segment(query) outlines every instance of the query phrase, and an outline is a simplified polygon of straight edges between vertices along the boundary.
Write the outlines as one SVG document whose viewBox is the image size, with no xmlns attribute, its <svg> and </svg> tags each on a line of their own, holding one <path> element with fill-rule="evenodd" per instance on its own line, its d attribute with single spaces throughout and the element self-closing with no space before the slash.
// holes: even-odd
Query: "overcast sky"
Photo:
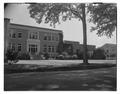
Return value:
<svg viewBox="0 0 120 94">
<path fill-rule="evenodd" d="M 79 41 L 81 45 L 83 42 L 82 23 L 76 19 L 71 20 L 69 21 L 63 22 L 59 25 L 56 25 L 56 28 L 50 27 L 49 24 L 45 24 L 41 23 L 42 24 L 37 24 L 34 19 L 30 18 L 29 11 L 27 8 L 28 5 L 22 4 L 9 4 L 5 10 L 5 18 L 9 18 L 11 19 L 11 23 L 21 24 L 34 26 L 47 28 L 58 29 L 63 31 L 64 36 L 64 40 L 66 40 Z M 90 32 L 90 27 L 93 25 L 89 23 L 87 23 L 87 43 L 90 45 L 96 45 L 96 47 L 99 47 L 105 44 L 106 43 L 110 43 L 115 44 L 116 42 L 116 32 L 114 32 L 112 37 L 111 38 L 105 37 L 107 36 L 99 37 L 97 36 L 95 30 L 94 32 Z"/>
</svg>

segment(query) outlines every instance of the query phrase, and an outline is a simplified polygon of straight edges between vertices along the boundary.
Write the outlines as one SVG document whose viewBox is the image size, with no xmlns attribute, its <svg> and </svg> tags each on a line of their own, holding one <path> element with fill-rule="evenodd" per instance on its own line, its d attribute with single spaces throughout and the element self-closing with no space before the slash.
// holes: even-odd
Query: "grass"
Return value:
<svg viewBox="0 0 120 94">
<path fill-rule="evenodd" d="M 55 90 L 59 91 L 60 90 L 65 91 L 67 90 L 72 91 L 76 90 L 85 91 L 116 91 L 116 67 L 108 67 L 106 68 L 93 69 L 89 70 L 90 69 L 84 70 L 80 70 L 62 71 L 58 71 L 48 72 L 50 71 L 44 72 L 31 72 L 23 73 L 5 74 L 4 77 L 4 90 L 7 91 L 38 91 L 45 90 L 49 91 L 51 90 Z"/>
<path fill-rule="evenodd" d="M 92 64 L 87 65 L 81 64 L 73 64 L 65 66 L 57 66 L 49 65 L 45 66 L 47 65 L 43 66 L 39 65 L 23 64 L 19 64 L 5 65 L 4 67 L 4 71 L 5 75 L 7 73 L 15 73 L 30 72 L 39 72 L 54 71 L 66 71 L 70 70 L 68 71 L 73 70 L 84 70 L 91 69 L 104 68 L 113 67 L 117 65 L 115 64 L 96 64 L 98 63 L 94 64 L 90 63 Z"/>
</svg>

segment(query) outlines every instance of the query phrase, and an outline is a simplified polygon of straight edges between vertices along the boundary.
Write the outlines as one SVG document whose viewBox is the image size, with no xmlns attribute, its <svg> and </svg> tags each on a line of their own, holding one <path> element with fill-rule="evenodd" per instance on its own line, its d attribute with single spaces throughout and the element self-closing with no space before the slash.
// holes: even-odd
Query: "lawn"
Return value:
<svg viewBox="0 0 120 94">
<path fill-rule="evenodd" d="M 77 90 L 86 91 L 90 90 L 95 91 L 93 90 L 106 91 L 115 91 L 116 89 L 116 67 L 111 67 L 107 68 L 92 69 L 84 70 L 77 70 L 65 71 L 61 71 L 43 72 L 35 72 L 19 73 L 5 74 L 4 77 L 4 90 L 7 91 L 26 91 L 47 90 Z"/>
</svg>

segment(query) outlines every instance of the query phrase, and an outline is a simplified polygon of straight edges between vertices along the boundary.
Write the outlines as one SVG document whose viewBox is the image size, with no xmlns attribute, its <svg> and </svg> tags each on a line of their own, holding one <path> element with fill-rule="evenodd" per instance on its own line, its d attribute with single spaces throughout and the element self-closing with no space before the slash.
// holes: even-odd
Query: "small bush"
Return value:
<svg viewBox="0 0 120 94">
<path fill-rule="evenodd" d="M 45 59 L 49 59 L 49 54 L 47 53 L 44 54 Z"/>
<path fill-rule="evenodd" d="M 21 60 L 30 60 L 30 56 L 29 53 L 19 53 L 18 55 L 18 59 Z"/>
<path fill-rule="evenodd" d="M 64 59 L 64 55 L 58 55 L 56 58 L 56 59 L 63 60 Z"/>
<path fill-rule="evenodd" d="M 76 54 L 72 56 L 72 59 L 78 59 L 78 56 Z"/>
<path fill-rule="evenodd" d="M 8 60 L 13 61 L 17 61 L 18 59 L 18 52 L 15 51 L 11 49 L 8 49 L 5 55 L 6 55 L 7 62 Z"/>
<path fill-rule="evenodd" d="M 101 49 L 97 49 L 95 50 L 94 50 L 93 54 L 92 59 L 105 59 L 106 58 L 104 52 L 105 51 Z"/>
</svg>

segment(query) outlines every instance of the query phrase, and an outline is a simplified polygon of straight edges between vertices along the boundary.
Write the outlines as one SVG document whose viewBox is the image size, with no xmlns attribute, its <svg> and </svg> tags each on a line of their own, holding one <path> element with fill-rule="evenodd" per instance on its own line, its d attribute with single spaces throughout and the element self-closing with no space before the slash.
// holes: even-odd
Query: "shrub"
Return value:
<svg viewBox="0 0 120 94">
<path fill-rule="evenodd" d="M 66 60 L 69 60 L 73 58 L 69 55 L 68 55 L 64 56 L 65 61 Z"/>
<path fill-rule="evenodd" d="M 78 54 L 77 52 L 78 59 L 83 59 L 83 52 L 79 52 Z"/>
<path fill-rule="evenodd" d="M 44 54 L 45 59 L 49 59 L 49 54 L 47 53 Z"/>
<path fill-rule="evenodd" d="M 92 59 L 105 59 L 106 58 L 104 52 L 105 51 L 101 49 L 97 49 L 95 50 L 94 50 L 93 54 Z"/>
<path fill-rule="evenodd" d="M 15 64 L 18 60 L 18 52 L 15 51 L 11 49 L 8 49 L 5 55 L 6 55 L 6 61 L 10 60 L 11 62 L 14 61 L 16 62 L 14 62 Z"/>
<path fill-rule="evenodd" d="M 21 60 L 30 60 L 30 56 L 29 53 L 19 53 L 18 55 L 18 59 Z"/>
<path fill-rule="evenodd" d="M 59 55 L 55 58 L 58 59 L 63 60 L 64 59 L 64 55 Z"/>
<path fill-rule="evenodd" d="M 77 59 L 78 57 L 76 54 L 72 56 L 72 59 Z"/>
</svg>

